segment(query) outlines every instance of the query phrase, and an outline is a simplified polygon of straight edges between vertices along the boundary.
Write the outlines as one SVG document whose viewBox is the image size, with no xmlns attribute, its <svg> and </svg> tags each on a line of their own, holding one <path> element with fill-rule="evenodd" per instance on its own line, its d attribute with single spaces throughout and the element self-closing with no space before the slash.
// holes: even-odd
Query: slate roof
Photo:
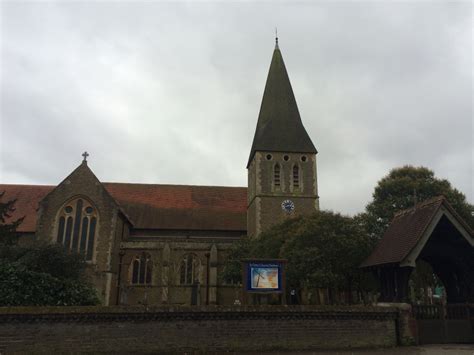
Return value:
<svg viewBox="0 0 474 355">
<path fill-rule="evenodd" d="M 284 62 L 279 48 L 277 44 L 274 51 L 267 79 L 259 115 L 255 133 L 247 167 L 250 163 L 256 151 L 296 152 L 307 153 L 318 153 L 308 134 L 303 126 L 295 98 Z"/>
<path fill-rule="evenodd" d="M 106 189 L 133 222 L 135 229 L 162 229 L 195 230 L 238 231 L 246 232 L 247 189 L 242 187 L 224 187 L 202 186 L 145 184 L 109 183 L 102 183 Z M 55 186 L 33 185 L 16 185 L 0 184 L 0 191 L 5 191 L 4 200 L 17 199 L 15 206 L 16 210 L 12 216 L 12 220 L 25 215 L 25 219 L 18 229 L 19 232 L 35 232 L 36 226 L 38 204 L 47 194 L 53 190 Z"/>
<path fill-rule="evenodd" d="M 380 266 L 384 264 L 397 264 L 403 261 L 420 240 L 434 217 L 442 206 L 447 209 L 466 230 L 472 236 L 472 230 L 453 209 L 444 196 L 439 196 L 420 203 L 414 208 L 408 209 L 397 213 L 394 217 L 388 228 L 372 253 L 363 263 L 360 267 L 365 267 Z"/>
</svg>

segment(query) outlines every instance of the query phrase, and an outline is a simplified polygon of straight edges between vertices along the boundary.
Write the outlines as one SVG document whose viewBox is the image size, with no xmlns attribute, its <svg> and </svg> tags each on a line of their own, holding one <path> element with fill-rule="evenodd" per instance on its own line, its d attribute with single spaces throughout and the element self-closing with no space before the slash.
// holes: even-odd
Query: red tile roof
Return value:
<svg viewBox="0 0 474 355">
<path fill-rule="evenodd" d="M 445 207 L 472 236 L 471 228 L 463 221 L 446 200 L 444 196 L 438 196 L 418 204 L 413 208 L 398 212 L 394 217 L 388 228 L 372 253 L 364 262 L 361 266 L 368 267 L 386 264 L 401 263 L 410 252 L 417 244 L 422 237 L 426 229 L 429 225 L 441 206 Z"/>
<path fill-rule="evenodd" d="M 110 183 L 104 183 L 104 186 L 131 219 L 136 229 L 170 229 L 246 231 L 247 188 L 239 187 L 224 187 L 173 185 Z M 35 232 L 38 205 L 42 198 L 54 188 L 54 186 L 28 185 L 14 185 L 0 184 L 0 191 L 6 191 L 3 200 L 17 198 L 16 210 L 12 216 L 12 220 L 25 215 L 25 219 L 18 229 L 19 232 Z"/>
<path fill-rule="evenodd" d="M 132 184 L 113 183 L 104 183 L 105 187 L 129 216 L 137 229 L 178 229 L 201 230 L 231 230 L 246 231 L 247 188 L 239 187 L 221 187 L 177 185 Z"/>
<path fill-rule="evenodd" d="M 38 202 L 52 190 L 54 186 L 40 185 L 8 185 L 0 184 L 0 192 L 6 192 L 2 198 L 2 201 L 6 201 L 16 199 L 15 207 L 15 211 L 9 220 L 15 220 L 24 216 L 25 218 L 22 223 L 18 228 L 18 232 L 34 232 L 36 229 Z"/>
</svg>

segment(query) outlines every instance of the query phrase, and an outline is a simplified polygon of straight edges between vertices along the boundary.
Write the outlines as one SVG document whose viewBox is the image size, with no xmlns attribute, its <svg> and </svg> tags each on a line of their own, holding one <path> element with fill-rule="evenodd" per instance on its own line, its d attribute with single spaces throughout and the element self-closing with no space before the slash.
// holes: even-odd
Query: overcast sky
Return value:
<svg viewBox="0 0 474 355">
<path fill-rule="evenodd" d="M 370 199 L 375 185 L 392 168 L 407 164 L 429 166 L 439 178 L 446 178 L 473 202 L 472 27 L 472 6 L 470 1 L 445 3 L 421 2 L 171 2 L 132 1 L 16 2 L 2 1 L 1 6 L 1 130 L 0 183 L 58 184 L 81 162 L 83 150 L 90 152 L 89 165 L 101 181 L 238 186 L 246 186 L 246 167 L 274 44 L 274 27 L 278 27 L 279 42 L 304 124 L 318 151 L 318 172 L 321 207 L 351 214 L 362 211 Z"/>
</svg>

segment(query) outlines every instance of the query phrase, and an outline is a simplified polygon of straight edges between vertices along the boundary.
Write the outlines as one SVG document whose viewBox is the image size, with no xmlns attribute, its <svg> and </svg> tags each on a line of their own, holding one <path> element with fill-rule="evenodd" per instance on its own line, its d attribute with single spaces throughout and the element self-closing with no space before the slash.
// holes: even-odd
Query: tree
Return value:
<svg viewBox="0 0 474 355">
<path fill-rule="evenodd" d="M 373 199 L 366 207 L 366 211 L 358 216 L 368 233 L 375 243 L 381 239 L 396 212 L 413 207 L 415 203 L 415 199 L 420 202 L 443 194 L 455 210 L 473 229 L 474 225 L 474 218 L 472 214 L 474 206 L 468 203 L 464 194 L 452 186 L 448 180 L 436 178 L 433 171 L 425 167 L 404 166 L 399 168 L 392 169 L 389 174 L 380 180 L 374 190 Z M 418 261 L 416 270 L 412 274 L 411 283 L 416 292 L 422 288 L 433 287 L 440 284 L 439 280 L 433 273 L 433 269 Z"/>
<path fill-rule="evenodd" d="M 258 238 L 247 240 L 235 245 L 229 255 L 225 268 L 225 274 L 237 281 L 241 279 L 240 262 L 243 258 L 282 258 L 288 260 L 286 272 L 288 287 L 297 289 L 308 288 L 321 288 L 344 289 L 350 291 L 363 288 L 367 278 L 359 269 L 359 265 L 367 256 L 372 248 L 370 240 L 365 233 L 358 220 L 329 211 L 321 211 L 309 216 L 304 216 L 293 218 L 273 227 L 261 234 Z"/>
<path fill-rule="evenodd" d="M 99 302 L 95 289 L 86 282 L 85 273 L 86 263 L 81 255 L 68 252 L 59 245 L 44 244 L 36 242 L 28 245 L 21 245 L 18 241 L 17 227 L 21 224 L 23 218 L 18 219 L 10 222 L 11 214 L 14 210 L 15 199 L 5 202 L 0 202 L 0 306 L 35 306 L 58 305 L 93 305 Z M 5 195 L 1 192 L 0 199 Z"/>
<path fill-rule="evenodd" d="M 222 280 L 228 283 L 240 283 L 242 278 L 242 260 L 250 257 L 252 253 L 251 250 L 252 244 L 250 238 L 244 238 L 232 244 L 227 256 L 225 266 L 220 276 Z"/>
<path fill-rule="evenodd" d="M 43 273 L 30 270 L 24 265 L 19 262 L 10 262 L 4 259 L 0 259 L 0 278 L 1 282 L 0 293 L 0 306 L 60 306 L 83 305 L 95 305 L 99 302 L 94 288 L 79 280 L 57 278 L 48 273 Z"/>
<path fill-rule="evenodd" d="M 16 199 L 5 201 L 7 202 L 2 202 L 2 199 L 5 193 L 3 191 L 0 195 L 0 243 L 4 244 L 11 245 L 16 243 L 18 238 L 16 231 L 18 227 L 23 221 L 24 217 L 18 219 L 7 223 L 7 220 L 11 218 L 12 214 L 15 210 L 14 206 L 16 202 Z"/>
<path fill-rule="evenodd" d="M 474 206 L 468 203 L 464 194 L 452 187 L 448 180 L 436 178 L 434 172 L 425 167 L 402 166 L 404 167 L 392 169 L 389 174 L 380 180 L 375 188 L 373 195 L 373 200 L 366 207 L 366 212 L 362 214 L 358 217 L 363 220 L 369 234 L 376 239 L 380 239 L 391 221 L 395 213 L 401 210 L 413 207 L 415 200 L 415 194 L 418 201 L 422 201 L 440 195 L 444 195 L 455 210 L 473 229 L 474 227 L 474 217 L 472 213 L 474 210 Z"/>
</svg>

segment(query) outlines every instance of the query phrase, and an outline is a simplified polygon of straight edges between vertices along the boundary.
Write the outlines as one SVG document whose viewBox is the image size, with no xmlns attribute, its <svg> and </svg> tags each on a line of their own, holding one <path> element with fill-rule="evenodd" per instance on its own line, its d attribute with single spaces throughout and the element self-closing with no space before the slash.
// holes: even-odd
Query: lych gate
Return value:
<svg viewBox="0 0 474 355">
<path fill-rule="evenodd" d="M 447 306 L 414 306 L 414 315 L 418 323 L 420 342 L 474 342 L 474 309 L 472 305 L 474 301 L 474 235 L 471 229 L 452 208 L 443 196 L 417 204 L 414 208 L 400 212 L 396 215 L 379 243 L 362 267 L 372 270 L 380 281 L 381 291 L 380 302 L 409 302 L 409 278 L 418 261 L 423 261 L 429 264 L 445 288 Z"/>
</svg>

